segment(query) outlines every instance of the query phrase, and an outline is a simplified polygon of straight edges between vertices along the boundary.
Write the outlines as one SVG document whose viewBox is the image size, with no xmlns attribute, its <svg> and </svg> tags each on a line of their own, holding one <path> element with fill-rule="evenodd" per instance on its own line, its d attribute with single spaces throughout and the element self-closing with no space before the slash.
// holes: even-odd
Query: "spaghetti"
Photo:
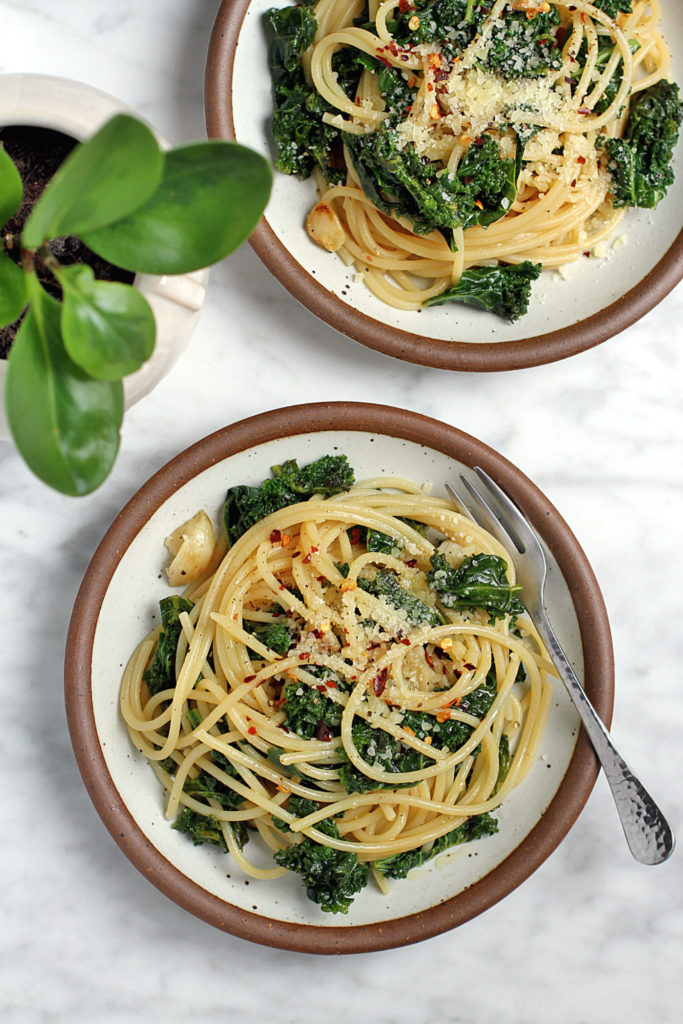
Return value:
<svg viewBox="0 0 683 1024">
<path fill-rule="evenodd" d="M 310 897 L 327 910 L 346 912 L 353 893 L 367 882 L 370 870 L 385 893 L 388 878 L 405 877 L 409 868 L 451 845 L 498 830 L 491 812 L 523 781 L 534 763 L 549 706 L 553 668 L 529 619 L 514 621 L 523 611 L 506 554 L 494 538 L 410 481 L 379 477 L 324 500 L 320 496 L 277 510 L 247 530 L 226 552 L 226 537 L 218 544 L 212 564 L 176 603 L 179 636 L 173 650 L 163 650 L 164 631 L 158 628 L 137 647 L 125 671 L 119 704 L 134 744 L 147 758 L 168 795 L 166 816 L 195 839 L 227 848 L 245 874 L 261 879 L 277 878 L 290 868 L 303 874 Z M 245 826 L 257 830 L 279 866 L 258 868 L 244 854 Z M 169 682 L 152 686 L 151 680 L 160 657 L 169 659 Z M 448 581 L 457 576 L 462 585 L 454 590 Z"/>
<path fill-rule="evenodd" d="M 597 248 L 614 233 L 626 210 L 612 203 L 613 179 L 605 139 L 623 136 L 633 97 L 669 76 L 671 56 L 660 30 L 660 0 L 604 0 L 596 7 L 585 0 L 414 0 L 319 0 L 313 11 L 317 24 L 315 37 L 301 58 L 306 81 L 318 96 L 321 122 L 344 140 L 342 161 L 330 140 L 327 166 L 317 152 L 315 173 L 321 198 L 309 217 L 309 234 L 353 268 L 377 298 L 401 310 L 416 310 L 455 287 L 469 268 L 518 265 L 528 261 L 542 268 L 558 268 Z M 476 148 L 496 144 L 498 184 L 477 178 Z M 343 72 L 353 58 L 365 65 L 353 96 Z M 439 24 L 436 18 L 452 16 L 452 24 Z M 500 179 L 503 164 L 508 168 L 507 181 Z"/>
</svg>

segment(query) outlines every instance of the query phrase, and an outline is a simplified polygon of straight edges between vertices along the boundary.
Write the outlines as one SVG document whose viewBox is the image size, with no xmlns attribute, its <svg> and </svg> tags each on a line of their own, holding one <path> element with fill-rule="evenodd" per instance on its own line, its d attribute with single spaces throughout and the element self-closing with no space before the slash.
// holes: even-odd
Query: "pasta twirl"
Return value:
<svg viewBox="0 0 683 1024">
<path fill-rule="evenodd" d="M 126 669 L 121 690 L 121 710 L 134 744 L 145 754 L 168 794 L 167 815 L 197 843 L 208 842 L 228 850 L 248 876 L 275 879 L 289 869 L 301 873 L 309 896 L 325 910 L 345 912 L 371 873 L 381 887 L 449 846 L 498 831 L 493 812 L 524 779 L 534 762 L 550 701 L 552 665 L 521 605 L 512 567 L 496 539 L 408 480 L 379 477 L 325 498 L 316 493 L 303 502 L 295 491 L 298 466 L 287 462 L 274 482 L 282 487 L 265 495 L 269 503 L 290 502 L 249 526 L 263 494 L 255 488 L 233 488 L 226 515 L 231 546 L 219 548 L 209 569 L 184 594 L 162 602 L 162 624 L 136 649 Z M 251 829 L 274 854 L 275 868 L 252 865 L 244 849 Z M 344 456 L 325 459 L 345 470 Z"/>
<path fill-rule="evenodd" d="M 629 118 L 635 100 L 669 79 L 671 55 L 660 29 L 660 0 L 494 0 L 323 0 L 295 15 L 272 10 L 271 26 L 277 35 L 270 54 L 276 105 L 273 122 L 281 170 L 305 177 L 314 170 L 321 198 L 307 222 L 310 236 L 351 265 L 378 299 L 407 312 L 448 300 L 465 301 L 515 320 L 527 310 L 532 279 L 544 268 L 559 268 L 585 254 L 600 253 L 631 205 L 656 205 L 667 187 L 647 196 L 622 195 L 619 185 L 636 150 L 612 145 L 609 140 L 630 139 Z M 681 121 L 677 87 L 669 86 L 673 127 L 671 149 Z M 671 183 L 670 153 L 658 182 Z M 652 166 L 652 153 L 640 156 L 643 165 Z"/>
</svg>

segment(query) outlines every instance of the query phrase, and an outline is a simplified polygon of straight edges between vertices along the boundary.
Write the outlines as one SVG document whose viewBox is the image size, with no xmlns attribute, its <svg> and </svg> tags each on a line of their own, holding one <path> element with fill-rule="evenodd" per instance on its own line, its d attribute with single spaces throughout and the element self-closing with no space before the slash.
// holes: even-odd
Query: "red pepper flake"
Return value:
<svg viewBox="0 0 683 1024">
<path fill-rule="evenodd" d="M 406 107 L 406 113 L 410 113 L 412 110 L 413 105 L 412 104 Z"/>
<path fill-rule="evenodd" d="M 317 546 L 312 546 L 311 549 L 311 553 L 318 553 L 319 549 Z"/>
<path fill-rule="evenodd" d="M 463 179 L 464 184 L 469 185 L 473 180 L 473 176 L 468 176 Z"/>
<path fill-rule="evenodd" d="M 247 731 L 249 735 L 256 735 L 257 731 L 256 727 L 252 726 L 250 727 L 249 727 Z"/>
<path fill-rule="evenodd" d="M 299 557 L 300 557 L 301 553 L 302 552 L 298 551 L 294 553 L 293 552 L 292 558 L 293 560 Z"/>
<path fill-rule="evenodd" d="M 273 707 L 277 708 L 286 703 L 287 703 L 287 699 L 286 698 L 282 698 L 273 702 Z"/>
<path fill-rule="evenodd" d="M 310 563 L 312 558 L 312 554 L 310 553 L 303 558 L 302 563 L 303 564 L 308 564 Z"/>
<path fill-rule="evenodd" d="M 374 692 L 377 697 L 381 697 L 385 690 L 388 673 L 388 668 L 386 667 L 381 670 L 378 676 L 377 675 L 373 681 L 373 686 Z"/>
<path fill-rule="evenodd" d="M 285 723 L 280 723 L 278 727 L 283 731 L 287 733 L 290 733 L 290 731 L 286 725 L 283 724 Z"/>
<path fill-rule="evenodd" d="M 312 632 L 316 639 L 321 639 L 323 638 L 323 634 L 321 630 L 315 629 Z"/>
<path fill-rule="evenodd" d="M 414 5 L 408 0 L 399 0 L 399 10 L 402 14 L 416 9 Z"/>
<path fill-rule="evenodd" d="M 376 59 L 377 59 L 388 67 L 391 68 L 392 66 L 391 62 L 385 58 L 381 56 L 379 51 L 380 50 L 376 51 Z"/>
<path fill-rule="evenodd" d="M 351 532 L 351 542 L 354 546 L 360 544 L 360 530 L 358 527 L 354 527 Z"/>
<path fill-rule="evenodd" d="M 311 656 L 311 654 L 307 652 L 303 652 L 298 655 L 298 656 L 300 660 L 310 660 Z"/>
<path fill-rule="evenodd" d="M 475 666 L 469 663 L 465 663 L 464 667 L 466 670 L 473 671 L 475 670 Z"/>
<path fill-rule="evenodd" d="M 256 678 L 256 674 L 252 674 L 252 675 L 247 676 L 244 678 L 244 682 L 247 683 L 251 682 Z"/>
<path fill-rule="evenodd" d="M 270 535 L 270 542 L 274 544 L 280 543 L 281 539 L 281 531 L 275 528 Z"/>
<path fill-rule="evenodd" d="M 322 742 L 328 742 L 332 739 L 332 735 L 329 729 L 323 720 L 321 718 L 317 723 L 315 729 L 315 734 L 317 739 Z"/>
<path fill-rule="evenodd" d="M 338 689 L 336 681 L 328 680 L 325 685 L 330 688 Z"/>
<path fill-rule="evenodd" d="M 571 186 L 572 188 L 576 187 L 577 183 L 577 179 L 575 179 L 571 182 Z"/>
<path fill-rule="evenodd" d="M 483 138 L 479 137 L 480 138 L 475 139 L 475 144 L 480 147 L 484 145 L 484 142 Z"/>
<path fill-rule="evenodd" d="M 586 251 L 582 254 L 587 258 L 590 258 L 592 254 L 591 253 L 590 251 Z"/>
<path fill-rule="evenodd" d="M 319 691 L 318 692 L 324 695 L 326 694 L 326 687 L 323 685 L 319 685 L 315 688 Z"/>
<path fill-rule="evenodd" d="M 417 560 L 413 559 L 405 562 L 406 567 L 413 568 L 417 567 Z"/>
<path fill-rule="evenodd" d="M 428 91 L 434 91 L 434 86 L 431 82 L 429 83 L 428 84 Z"/>
<path fill-rule="evenodd" d="M 316 578 L 317 582 L 322 583 L 326 582 L 326 576 L 322 575 L 317 577 Z"/>
<path fill-rule="evenodd" d="M 404 645 L 409 646 L 411 645 L 411 641 L 407 638 L 401 638 L 399 642 Z"/>
<path fill-rule="evenodd" d="M 456 707 L 460 705 L 462 698 L 458 697 L 459 698 L 454 698 L 449 702 L 443 706 L 442 710 L 448 709 L 455 705 Z"/>
<path fill-rule="evenodd" d="M 432 668 L 434 668 L 434 660 L 427 650 L 425 650 L 424 655 L 425 655 L 425 659 L 428 665 Z"/>
<path fill-rule="evenodd" d="M 362 105 L 361 104 L 361 100 L 359 96 L 357 96 L 355 100 L 355 104 L 358 106 Z"/>
<path fill-rule="evenodd" d="M 387 47 L 394 57 L 398 58 L 399 54 L 399 53 L 395 43 L 392 41 Z"/>
<path fill-rule="evenodd" d="M 583 166 L 586 162 L 586 158 L 582 156 L 577 157 L 577 162 Z"/>
</svg>

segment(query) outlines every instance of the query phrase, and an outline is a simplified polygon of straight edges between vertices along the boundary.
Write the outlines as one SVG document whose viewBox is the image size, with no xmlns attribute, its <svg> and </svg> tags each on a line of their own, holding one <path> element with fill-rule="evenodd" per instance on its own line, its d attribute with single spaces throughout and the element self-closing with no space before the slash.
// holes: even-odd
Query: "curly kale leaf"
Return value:
<svg viewBox="0 0 683 1024">
<path fill-rule="evenodd" d="M 457 569 L 452 568 L 445 557 L 436 552 L 431 558 L 432 569 L 427 575 L 428 585 L 437 592 L 443 606 L 452 609 L 466 609 L 485 608 L 489 614 L 491 623 L 507 615 L 511 615 L 513 621 L 526 610 L 518 596 L 522 589 L 520 585 L 510 586 L 506 575 L 507 563 L 500 556 L 481 554 L 466 557 Z"/>
<path fill-rule="evenodd" d="M 364 888 L 369 878 L 370 868 L 368 864 L 359 864 L 356 854 L 333 849 L 306 838 L 298 845 L 276 852 L 273 858 L 279 865 L 300 874 L 309 899 L 319 905 L 324 912 L 346 913 L 353 902 L 353 896 Z M 316 828 L 334 838 L 339 838 L 338 830 L 333 821 L 327 820 L 318 824 Z"/>
<path fill-rule="evenodd" d="M 591 0 L 593 6 L 602 11 L 610 17 L 615 19 L 618 13 L 632 13 L 632 7 L 631 0 Z"/>
<path fill-rule="evenodd" d="M 185 807 L 172 826 L 172 828 L 190 836 L 195 846 L 206 843 L 221 848 L 226 854 L 229 850 L 220 825 L 215 815 L 205 815 L 194 812 Z M 238 846 L 241 850 L 249 839 L 248 832 L 244 823 L 239 821 L 228 823 Z"/>
<path fill-rule="evenodd" d="M 345 142 L 365 193 L 378 208 L 390 216 L 408 218 L 417 234 L 428 234 L 437 228 L 452 240 L 452 229 L 477 225 L 487 226 L 505 216 L 516 198 L 519 160 L 501 158 L 497 142 L 491 135 L 483 134 L 469 149 L 453 177 L 428 160 L 425 164 L 413 147 L 399 148 L 399 135 L 395 129 L 383 127 L 377 132 L 367 135 L 349 135 Z"/>
<path fill-rule="evenodd" d="M 603 140 L 610 159 L 608 167 L 612 174 L 614 202 L 615 207 L 631 206 L 652 209 L 663 199 L 674 180 L 674 174 L 671 166 L 674 148 L 678 140 L 683 114 L 678 85 L 662 80 L 650 88 L 636 95 L 632 101 L 624 138 L 610 138 Z"/>
<path fill-rule="evenodd" d="M 319 809 L 319 804 L 309 799 L 292 794 L 289 798 L 287 809 L 298 818 L 303 818 L 313 813 Z M 284 833 L 292 832 L 289 825 L 286 821 L 273 815 L 273 823 L 277 829 Z M 322 831 L 325 830 L 319 826 L 324 826 L 330 824 L 324 821 L 315 826 Z"/>
<path fill-rule="evenodd" d="M 424 303 L 425 306 L 433 306 L 452 301 L 460 302 L 495 314 L 511 322 L 515 321 L 527 312 L 531 295 L 531 284 L 540 276 L 542 265 L 526 261 L 515 265 L 492 267 L 477 267 L 464 271 L 458 284 Z"/>
<path fill-rule="evenodd" d="M 183 791 L 196 798 L 206 800 L 213 799 L 218 801 L 225 810 L 237 810 L 244 801 L 243 797 L 219 781 L 207 772 L 202 772 L 194 779 L 187 779 L 183 787 Z M 231 764 L 227 762 L 229 767 L 225 767 L 222 763 L 220 767 L 228 774 L 239 778 L 238 774 Z"/>
<path fill-rule="evenodd" d="M 273 35 L 268 59 L 273 85 L 276 90 L 283 85 L 290 87 L 301 82 L 301 59 L 304 52 L 312 45 L 317 29 L 317 20 L 312 12 L 303 6 L 270 9 L 266 15 L 267 23 Z"/>
<path fill-rule="evenodd" d="M 432 859 L 442 853 L 451 846 L 468 842 L 498 832 L 498 822 L 487 812 L 469 818 L 450 832 L 436 840 L 430 851 L 424 852 L 420 849 L 408 851 L 403 853 L 375 861 L 374 866 L 386 877 L 396 879 L 404 879 L 412 868 L 417 867 Z"/>
<path fill-rule="evenodd" d="M 499 751 L 499 771 L 495 787 L 492 793 L 492 796 L 496 794 L 509 769 L 511 762 L 511 756 L 509 740 L 507 736 L 503 733 L 500 738 Z"/>
<path fill-rule="evenodd" d="M 604 113 L 613 102 L 620 88 L 623 78 L 623 60 L 620 59 L 614 72 L 606 87 L 602 97 L 598 100 L 593 109 L 598 114 Z M 601 74 L 614 53 L 615 45 L 611 37 L 598 36 L 598 52 L 596 60 L 596 72 Z M 571 78 L 572 92 L 576 89 L 582 76 L 588 55 L 588 41 L 584 39 L 577 55 L 576 62 Z M 633 55 L 640 49 L 640 43 L 635 39 L 629 39 L 629 45 Z"/>
<path fill-rule="evenodd" d="M 526 11 L 516 11 L 507 7 L 498 20 L 504 24 L 492 27 L 486 57 L 479 65 L 507 79 L 538 77 L 562 66 L 562 51 L 557 45 L 554 31 L 560 25 L 561 17 L 557 8 L 552 5 L 547 13 L 538 13 L 534 19 L 528 20 Z"/>
<path fill-rule="evenodd" d="M 295 642 L 296 631 L 291 627 L 283 623 L 268 623 L 244 620 L 243 624 L 245 631 L 249 633 L 271 650 L 281 655 L 286 654 Z M 250 655 L 257 658 L 262 657 L 251 650 Z"/>
<path fill-rule="evenodd" d="M 340 729 L 343 707 L 326 696 L 316 688 L 307 686 L 301 683 L 295 683 L 284 686 L 283 695 L 285 702 L 283 706 L 286 716 L 283 724 L 291 731 L 308 740 L 313 738 L 327 740 L 340 735 Z"/>
<path fill-rule="evenodd" d="M 182 628 L 179 618 L 180 613 L 184 611 L 189 613 L 193 606 L 192 602 L 177 595 L 166 597 L 160 601 L 160 610 L 163 629 L 159 636 L 158 647 L 151 667 L 143 673 L 143 678 L 152 696 L 165 689 L 174 688 L 176 684 L 175 669 L 175 658 L 178 641 Z"/>
<path fill-rule="evenodd" d="M 362 758 L 370 765 L 391 773 L 403 773 L 419 771 L 434 764 L 434 760 L 406 745 L 383 730 L 372 726 L 364 720 L 357 719 L 352 728 L 353 742 Z M 432 738 L 432 744 L 435 749 L 446 749 L 454 753 L 467 741 L 472 732 L 471 727 L 461 722 L 449 719 L 441 723 L 437 722 L 435 716 L 423 711 L 407 711 L 401 725 L 410 729 L 418 739 Z M 362 793 L 379 789 L 410 787 L 414 783 L 380 783 L 366 776 L 347 760 L 345 751 L 341 748 L 337 751 L 344 760 L 340 768 L 340 780 L 349 793 L 357 792 Z M 484 702 L 489 698 L 482 696 L 474 699 Z M 495 695 L 495 691 L 488 704 L 487 711 Z"/>
<path fill-rule="evenodd" d="M 437 41 L 446 43 L 458 53 L 462 52 L 474 38 L 483 15 L 479 15 L 475 10 L 484 0 L 476 0 L 474 8 L 470 0 L 414 0 L 410 8 L 400 13 L 398 8 L 394 8 L 393 19 L 387 19 L 387 26 L 397 43 L 403 45 L 411 43 L 415 45 Z M 410 29 L 410 23 L 417 14 L 420 24 L 414 29 Z M 468 7 L 472 9 L 468 21 Z M 371 30 L 375 30 L 373 22 Z"/>
<path fill-rule="evenodd" d="M 362 758 L 369 764 L 390 773 L 404 773 L 422 770 L 434 763 L 433 759 L 410 747 L 380 728 L 373 726 L 363 719 L 357 718 L 352 728 L 353 741 Z M 473 729 L 467 724 L 451 719 L 440 723 L 429 711 L 406 711 L 401 724 L 422 741 L 431 736 L 433 749 L 446 749 L 454 753 L 468 741 Z M 337 751 L 344 761 L 339 769 L 340 780 L 349 793 L 356 792 L 362 793 L 378 789 L 410 787 L 411 783 L 379 783 L 363 774 L 349 760 L 343 749 Z M 463 699 L 457 708 L 479 718 L 483 718 L 489 710 L 495 698 L 497 690 L 494 672 L 491 672 L 483 684 Z"/>
<path fill-rule="evenodd" d="M 349 490 L 356 478 L 346 456 L 332 456 L 328 455 L 300 469 L 295 460 L 288 460 L 280 466 L 272 466 L 271 470 L 275 477 L 285 482 L 294 494 L 304 497 L 320 494 L 329 497 Z"/>
<path fill-rule="evenodd" d="M 322 115 L 333 109 L 304 78 L 301 56 L 312 43 L 317 29 L 317 21 L 313 13 L 304 6 L 271 9 L 267 14 L 267 22 L 273 34 L 269 52 L 269 64 L 273 86 L 274 110 L 271 127 L 278 151 L 277 166 L 284 173 L 307 179 L 316 164 L 328 182 L 340 179 L 344 166 L 342 155 L 336 152 L 341 147 L 339 131 L 323 122 Z M 341 84 L 346 88 L 351 88 L 348 70 L 342 69 Z M 356 64 L 355 81 L 359 79 L 362 67 Z"/>
<path fill-rule="evenodd" d="M 301 469 L 294 460 L 289 460 L 281 466 L 270 467 L 274 475 L 258 487 L 239 485 L 229 489 L 223 512 L 223 517 L 230 545 L 253 525 L 272 513 L 316 494 L 328 496 L 349 490 L 355 479 L 353 470 L 345 456 L 327 456 Z"/>
<path fill-rule="evenodd" d="M 364 541 L 368 551 L 389 554 L 395 557 L 399 557 L 404 547 L 403 542 L 395 539 L 387 535 L 375 530 L 358 527 L 356 529 L 364 531 Z M 398 520 L 409 526 L 421 535 L 426 538 L 426 528 L 423 524 L 411 519 L 398 516 Z"/>
<path fill-rule="evenodd" d="M 432 626 L 444 625 L 446 621 L 440 612 L 428 606 L 410 591 L 402 586 L 396 573 L 391 570 L 380 570 L 372 582 L 359 577 L 357 582 L 359 587 L 376 598 L 383 598 L 394 607 L 405 612 L 409 622 L 418 625 L 426 623 Z"/>
</svg>

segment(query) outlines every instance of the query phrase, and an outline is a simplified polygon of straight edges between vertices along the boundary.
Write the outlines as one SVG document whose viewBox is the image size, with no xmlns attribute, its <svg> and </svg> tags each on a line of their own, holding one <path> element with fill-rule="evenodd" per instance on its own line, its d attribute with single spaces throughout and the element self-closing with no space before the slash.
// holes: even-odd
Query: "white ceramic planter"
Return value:
<svg viewBox="0 0 683 1024">
<path fill-rule="evenodd" d="M 97 89 L 83 83 L 53 76 L 29 74 L 0 75 L 0 126 L 27 124 L 53 129 L 80 140 L 87 138 L 115 114 L 123 112 L 138 115 L 124 103 Z M 156 321 L 157 333 L 155 349 L 151 358 L 136 372 L 123 380 L 126 409 L 145 396 L 168 374 L 177 360 L 187 347 L 199 320 L 205 297 L 209 271 L 204 269 L 189 274 L 173 276 L 136 275 L 134 284 L 150 303 Z M 4 385 L 7 362 L 0 359 L 0 440 L 10 439 L 4 411 Z M 167 150 L 171 145 L 154 130 L 160 145 Z"/>
</svg>

